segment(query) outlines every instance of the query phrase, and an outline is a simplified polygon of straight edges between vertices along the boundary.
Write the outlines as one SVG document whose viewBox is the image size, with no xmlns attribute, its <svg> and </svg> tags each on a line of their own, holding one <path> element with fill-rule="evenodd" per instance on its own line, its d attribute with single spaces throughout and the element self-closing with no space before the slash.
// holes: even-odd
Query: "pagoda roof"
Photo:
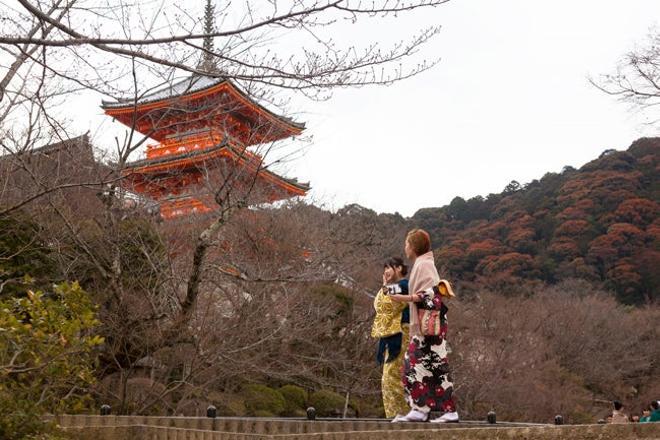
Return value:
<svg viewBox="0 0 660 440">
<path fill-rule="evenodd" d="M 138 105 L 154 102 L 164 99 L 168 99 L 186 94 L 203 90 L 211 87 L 225 81 L 224 78 L 213 77 L 198 75 L 192 75 L 169 85 L 165 86 L 140 96 L 137 101 Z M 115 102 L 102 100 L 102 108 L 119 108 L 135 104 L 135 98 L 117 98 Z"/>
<path fill-rule="evenodd" d="M 254 100 L 240 87 L 236 83 L 225 77 L 214 77 L 203 75 L 194 74 L 183 79 L 138 97 L 137 102 L 134 97 L 128 98 L 118 98 L 114 101 L 108 101 L 102 100 L 102 108 L 110 114 L 119 111 L 132 111 L 139 107 L 147 105 L 154 108 L 166 107 L 169 102 L 178 98 L 200 95 L 203 92 L 210 94 L 217 88 L 224 86 L 228 86 L 249 102 L 278 120 L 299 130 L 305 129 L 305 123 L 300 123 L 295 121 L 291 118 L 276 114 Z"/>
<path fill-rule="evenodd" d="M 251 159 L 260 159 L 260 157 L 248 151 L 247 149 L 234 147 L 225 137 L 218 145 L 212 147 L 191 151 L 185 153 L 144 159 L 127 163 L 124 175 L 157 174 L 168 172 L 159 170 L 167 169 L 169 164 L 174 168 L 186 168 L 191 165 L 184 165 L 194 163 L 195 159 L 199 159 L 204 160 L 209 157 L 224 152 L 230 157 L 244 164 L 249 163 Z M 257 171 L 259 175 L 277 183 L 292 187 L 303 196 L 310 188 L 309 183 L 303 183 L 294 178 L 287 178 L 265 168 L 262 168 Z M 152 172 L 151 167 L 155 167 Z"/>
</svg>

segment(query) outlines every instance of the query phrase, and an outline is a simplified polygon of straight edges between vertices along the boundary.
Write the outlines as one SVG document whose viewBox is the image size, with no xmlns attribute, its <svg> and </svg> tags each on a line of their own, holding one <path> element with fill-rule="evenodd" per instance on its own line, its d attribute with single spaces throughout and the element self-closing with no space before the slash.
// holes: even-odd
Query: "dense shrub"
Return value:
<svg viewBox="0 0 660 440">
<path fill-rule="evenodd" d="M 378 418 L 384 418 L 385 414 L 380 395 L 376 396 L 369 396 L 369 398 L 361 399 L 350 399 L 349 407 L 354 413 L 355 417 L 365 418 L 369 418 L 373 417 Z"/>
<path fill-rule="evenodd" d="M 217 414 L 220 416 L 246 416 L 246 411 L 245 404 L 240 395 L 237 395 L 217 392 L 209 393 L 209 399 L 217 409 Z"/>
<path fill-rule="evenodd" d="M 342 415 L 345 399 L 341 394 L 328 390 L 320 390 L 311 394 L 309 400 L 309 404 L 315 408 L 318 416 L 326 417 Z"/>
<path fill-rule="evenodd" d="M 246 410 L 248 415 L 265 417 L 279 415 L 283 413 L 285 408 L 285 399 L 279 391 L 264 385 L 258 384 L 245 385 L 243 389 Z"/>
<path fill-rule="evenodd" d="M 282 415 L 287 416 L 294 416 L 303 415 L 308 396 L 306 391 L 301 387 L 294 385 L 285 385 L 278 390 L 284 398 L 285 402 L 285 406 Z"/>
<path fill-rule="evenodd" d="M 56 270 L 50 250 L 44 241 L 40 239 L 38 232 L 39 225 L 22 216 L 1 216 L 0 221 L 0 286 L 0 297 L 5 298 L 13 296 L 24 296 L 28 288 L 37 289 L 47 287 L 55 276 Z"/>
</svg>

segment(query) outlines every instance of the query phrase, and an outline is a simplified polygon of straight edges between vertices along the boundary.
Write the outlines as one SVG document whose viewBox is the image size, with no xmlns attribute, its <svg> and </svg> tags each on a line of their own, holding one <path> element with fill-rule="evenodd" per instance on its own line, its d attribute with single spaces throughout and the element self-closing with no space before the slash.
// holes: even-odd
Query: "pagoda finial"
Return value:
<svg viewBox="0 0 660 440">
<path fill-rule="evenodd" d="M 213 36 L 209 35 L 215 32 L 215 7 L 212 0 L 207 0 L 205 5 L 204 24 L 204 32 L 206 35 L 203 41 L 203 46 L 204 52 L 198 66 L 199 69 L 214 72 L 218 70 L 213 54 L 214 50 Z"/>
</svg>

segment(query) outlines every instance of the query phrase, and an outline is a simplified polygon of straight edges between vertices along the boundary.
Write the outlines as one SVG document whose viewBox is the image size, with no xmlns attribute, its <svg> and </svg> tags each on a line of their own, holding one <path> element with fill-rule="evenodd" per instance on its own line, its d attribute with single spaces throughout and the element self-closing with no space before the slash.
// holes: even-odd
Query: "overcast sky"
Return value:
<svg viewBox="0 0 660 440">
<path fill-rule="evenodd" d="M 355 202 L 380 212 L 398 212 L 408 217 L 420 208 L 445 205 L 457 195 L 466 198 L 500 191 L 513 179 L 525 184 L 549 171 L 559 172 L 566 165 L 578 167 L 609 148 L 624 149 L 635 139 L 643 135 L 657 135 L 658 129 L 643 125 L 644 118 L 588 84 L 587 76 L 612 72 L 620 56 L 643 41 L 650 28 L 660 24 L 660 0 L 553 0 L 456 0 L 425 14 L 425 18 L 443 24 L 441 35 L 427 48 L 430 57 L 442 56 L 440 64 L 428 72 L 391 86 L 340 90 L 328 101 L 322 103 L 295 98 L 296 118 L 307 123 L 307 133 L 314 137 L 304 155 L 287 165 L 287 174 L 312 183 L 311 198 L 334 208 Z M 369 26 L 372 39 L 402 38 L 417 29 L 415 16 L 399 20 L 396 26 Z M 81 129 L 87 127 L 99 138 L 98 119 L 102 117 L 97 101 L 92 103 L 96 116 L 79 119 Z M 365 38 L 364 28 L 355 27 L 345 38 Z"/>
</svg>

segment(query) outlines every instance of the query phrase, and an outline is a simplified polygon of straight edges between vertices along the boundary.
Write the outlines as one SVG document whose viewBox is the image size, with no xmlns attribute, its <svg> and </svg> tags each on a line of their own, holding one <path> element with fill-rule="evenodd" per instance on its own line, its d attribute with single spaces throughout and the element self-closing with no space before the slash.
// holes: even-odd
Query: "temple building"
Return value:
<svg viewBox="0 0 660 440">
<path fill-rule="evenodd" d="M 276 174 L 265 167 L 264 158 L 249 147 L 266 144 L 298 135 L 304 130 L 304 125 L 270 111 L 255 101 L 233 81 L 222 76 L 215 67 L 212 56 L 213 43 L 209 37 L 204 42 L 205 54 L 197 68 L 215 75 L 209 76 L 194 74 L 179 81 L 135 99 L 120 99 L 111 102 L 103 101 L 102 106 L 105 114 L 159 143 L 146 146 L 146 158 L 129 164 L 122 170 L 122 186 L 127 191 L 158 202 L 164 220 L 216 211 L 226 198 L 241 199 L 251 204 L 267 203 L 307 194 L 309 186 Z M 213 28 L 212 7 L 209 2 L 206 9 L 205 33 L 211 33 Z"/>
<path fill-rule="evenodd" d="M 36 148 L 31 148 L 24 151 L 0 155 L 0 205 L 7 207 L 22 205 L 28 200 L 38 200 L 42 203 L 26 203 L 25 208 L 33 216 L 38 211 L 57 209 L 64 213 L 75 213 L 79 216 L 88 218 L 103 209 L 99 195 L 102 182 L 113 180 L 113 170 L 95 159 L 92 145 L 88 133 L 78 137 L 66 139 Z"/>
</svg>

